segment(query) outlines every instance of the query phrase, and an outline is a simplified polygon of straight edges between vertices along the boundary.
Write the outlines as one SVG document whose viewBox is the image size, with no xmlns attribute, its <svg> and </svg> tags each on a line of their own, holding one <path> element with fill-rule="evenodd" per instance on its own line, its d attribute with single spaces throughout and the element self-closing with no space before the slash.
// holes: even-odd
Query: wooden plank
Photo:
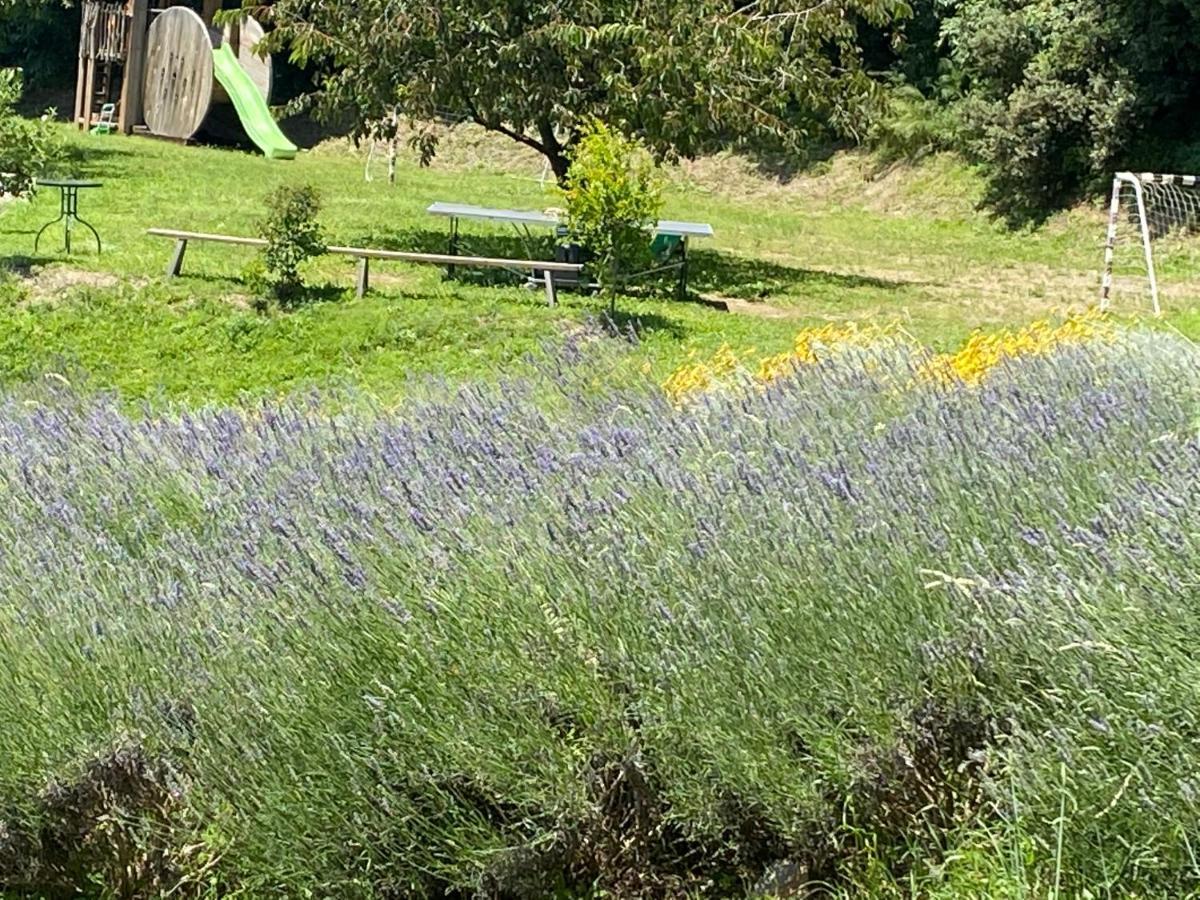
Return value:
<svg viewBox="0 0 1200 900">
<path fill-rule="evenodd" d="M 152 228 L 147 231 L 149 235 L 179 240 L 198 241 L 203 241 L 259 247 L 266 247 L 268 242 L 264 239 L 187 231 L 171 229 Z"/>
<path fill-rule="evenodd" d="M 87 17 L 85 12 L 81 23 L 75 103 L 75 120 L 81 127 L 84 122 L 86 71 L 90 64 L 86 50 L 87 40 Z"/>
<path fill-rule="evenodd" d="M 550 261 L 497 258 L 381 250 L 353 247 L 329 246 L 328 252 L 358 257 L 369 257 L 375 259 L 401 261 L 442 265 L 453 265 L 478 268 L 482 267 L 545 270 L 556 272 L 582 272 L 583 264 Z"/>
<path fill-rule="evenodd" d="M 98 63 L 94 59 L 89 61 L 86 80 L 84 89 L 83 110 L 83 123 L 82 127 L 86 129 L 90 128 L 92 123 L 92 113 L 94 100 L 93 96 L 95 88 L 95 76 Z"/>
<path fill-rule="evenodd" d="M 86 87 L 86 70 L 90 63 L 86 58 L 81 56 L 79 60 L 79 64 L 77 77 L 76 94 L 74 109 L 74 120 L 80 127 L 84 127 L 84 122 L 85 96 L 84 92 Z"/>
<path fill-rule="evenodd" d="M 366 280 L 369 270 L 365 263 L 371 259 L 440 265 L 451 264 L 479 268 L 527 269 L 542 271 L 544 279 L 548 279 L 548 287 L 553 287 L 552 273 L 558 272 L 580 274 L 583 269 L 583 264 L 548 261 L 464 256 L 380 250 L 354 247 L 328 246 L 327 253 L 356 257 L 360 262 L 359 271 L 361 279 Z M 147 235 L 173 239 L 180 242 L 199 241 L 255 247 L 267 247 L 266 239 L 189 231 L 176 229 L 152 228 L 147 230 Z"/>
</svg>

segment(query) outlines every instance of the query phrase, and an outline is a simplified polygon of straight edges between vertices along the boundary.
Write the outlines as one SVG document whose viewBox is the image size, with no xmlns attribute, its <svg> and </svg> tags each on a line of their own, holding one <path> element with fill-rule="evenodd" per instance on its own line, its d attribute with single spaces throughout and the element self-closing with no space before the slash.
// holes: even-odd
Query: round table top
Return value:
<svg viewBox="0 0 1200 900">
<path fill-rule="evenodd" d="M 102 182 L 88 180 L 40 178 L 36 180 L 36 184 L 40 186 L 67 188 L 97 188 L 102 186 Z"/>
</svg>

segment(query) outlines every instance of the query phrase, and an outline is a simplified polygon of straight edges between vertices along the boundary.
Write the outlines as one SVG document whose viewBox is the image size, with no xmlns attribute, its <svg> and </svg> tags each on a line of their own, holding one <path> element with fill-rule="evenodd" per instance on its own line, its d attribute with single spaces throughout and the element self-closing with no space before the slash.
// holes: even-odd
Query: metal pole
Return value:
<svg viewBox="0 0 1200 900">
<path fill-rule="evenodd" d="M 1145 202 L 1144 190 L 1140 180 L 1131 176 L 1134 185 L 1137 202 L 1146 262 L 1151 291 L 1154 316 L 1161 316 L 1158 288 L 1152 248 L 1150 231 Z"/>
<path fill-rule="evenodd" d="M 1114 261 L 1120 211 L 1120 196 L 1122 184 L 1122 178 L 1118 175 L 1113 182 L 1105 256 L 1100 307 L 1101 311 L 1107 311 L 1111 303 Z"/>
</svg>

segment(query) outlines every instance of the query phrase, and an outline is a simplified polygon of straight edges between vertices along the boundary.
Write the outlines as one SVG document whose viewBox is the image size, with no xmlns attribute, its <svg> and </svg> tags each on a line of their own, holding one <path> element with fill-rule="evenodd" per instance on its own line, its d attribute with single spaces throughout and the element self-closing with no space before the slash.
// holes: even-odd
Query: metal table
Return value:
<svg viewBox="0 0 1200 900">
<path fill-rule="evenodd" d="M 36 179 L 37 186 L 58 188 L 60 192 L 60 213 L 56 219 L 43 225 L 36 235 L 34 250 L 36 255 L 42 234 L 49 228 L 61 221 L 64 222 L 64 234 L 65 250 L 67 254 L 71 254 L 71 231 L 73 222 L 81 224 L 92 233 L 96 241 L 98 254 L 102 252 L 101 241 L 97 231 L 92 225 L 78 215 L 78 193 L 81 189 L 98 188 L 102 186 L 102 182 L 70 179 Z"/>
<path fill-rule="evenodd" d="M 561 228 L 561 223 L 558 217 L 549 213 L 533 211 L 483 207 L 457 203 L 435 202 L 426 209 L 428 214 L 450 218 L 450 234 L 449 251 L 452 256 L 458 253 L 459 219 L 473 219 L 493 222 L 508 223 L 528 233 L 529 227 L 546 227 Z M 711 224 L 673 220 L 660 220 L 653 230 L 653 234 L 680 238 L 680 255 L 678 261 L 635 274 L 631 278 L 641 277 L 668 269 L 677 269 L 679 274 L 678 288 L 681 299 L 687 295 L 688 239 L 692 237 L 710 237 L 714 234 Z"/>
</svg>

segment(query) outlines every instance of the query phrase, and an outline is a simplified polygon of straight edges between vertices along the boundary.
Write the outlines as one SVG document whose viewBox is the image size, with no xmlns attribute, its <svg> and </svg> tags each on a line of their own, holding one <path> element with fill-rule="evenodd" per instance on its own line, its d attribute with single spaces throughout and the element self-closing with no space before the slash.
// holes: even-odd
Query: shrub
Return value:
<svg viewBox="0 0 1200 900">
<path fill-rule="evenodd" d="M 320 199 L 317 190 L 309 184 L 301 187 L 283 186 L 270 193 L 266 200 L 268 215 L 259 225 L 259 235 L 269 242 L 262 255 L 263 281 L 274 298 L 283 304 L 294 304 L 304 296 L 305 288 L 300 269 L 307 260 L 322 255 L 327 250 L 322 231 L 316 219 L 320 209 Z"/>
<path fill-rule="evenodd" d="M 568 228 L 573 238 L 589 250 L 595 262 L 595 274 L 604 293 L 612 302 L 632 269 L 649 258 L 649 233 L 657 221 L 662 204 L 662 184 L 656 165 L 643 144 L 625 137 L 596 120 L 588 128 L 571 152 L 571 163 L 564 188 Z"/>
<path fill-rule="evenodd" d="M 964 98 L 957 106 L 963 122 L 963 146 L 971 158 L 982 164 L 989 183 L 985 202 L 1012 224 L 1035 223 L 1101 185 L 1114 167 L 1128 164 L 1127 149 L 1171 99 L 1156 100 L 1156 87 L 1148 73 L 1182 51 L 1171 46 L 1178 38 L 1151 17 L 1142 23 L 1139 3 L 1078 0 L 1051 3 L 1040 0 L 964 0 L 944 23 L 943 32 L 952 60 L 964 79 Z"/>
<path fill-rule="evenodd" d="M 916 87 L 901 84 L 889 91 L 883 109 L 872 124 L 867 137 L 867 143 L 885 163 L 917 160 L 927 154 L 956 148 L 959 135 L 959 120 L 954 109 L 934 99 L 926 98 Z"/>
<path fill-rule="evenodd" d="M 61 145 L 50 123 L 53 114 L 50 110 L 40 119 L 29 119 L 16 114 L 15 107 L 21 96 L 23 83 L 21 70 L 15 69 L 0 69 L 0 195 L 26 196 L 33 191 L 35 179 L 61 158 Z"/>
</svg>

